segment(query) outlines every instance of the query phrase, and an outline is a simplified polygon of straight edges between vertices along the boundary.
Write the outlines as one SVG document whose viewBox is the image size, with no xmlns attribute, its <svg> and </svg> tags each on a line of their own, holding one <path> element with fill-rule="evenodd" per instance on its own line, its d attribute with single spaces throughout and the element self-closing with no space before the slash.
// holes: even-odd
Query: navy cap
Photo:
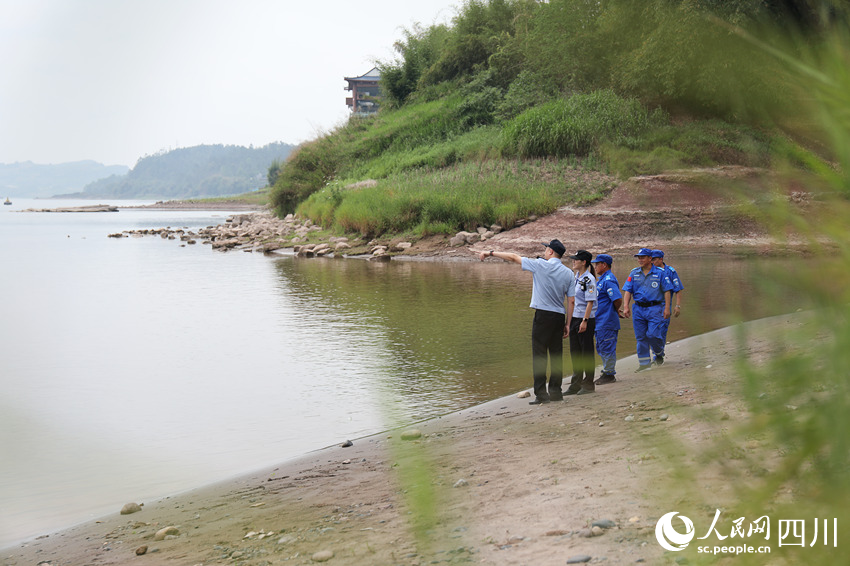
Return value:
<svg viewBox="0 0 850 566">
<path fill-rule="evenodd" d="M 651 257 L 654 258 L 662 258 L 664 257 L 664 253 L 661 249 L 656 249 L 651 251 Z"/>
<path fill-rule="evenodd" d="M 593 263 L 605 263 L 611 266 L 613 262 L 612 256 L 605 254 L 598 254 L 595 259 L 590 262 Z"/>
<path fill-rule="evenodd" d="M 554 239 L 547 243 L 543 242 L 542 245 L 551 248 L 554 252 L 560 256 L 563 256 L 566 251 L 565 247 L 558 239 Z"/>
<path fill-rule="evenodd" d="M 589 262 L 594 258 L 591 253 L 585 250 L 578 250 L 575 255 L 570 256 L 570 259 L 577 260 L 581 260 Z"/>
<path fill-rule="evenodd" d="M 641 248 L 635 255 L 634 257 L 642 256 L 646 256 L 651 257 L 652 255 L 652 250 L 648 248 Z"/>
</svg>

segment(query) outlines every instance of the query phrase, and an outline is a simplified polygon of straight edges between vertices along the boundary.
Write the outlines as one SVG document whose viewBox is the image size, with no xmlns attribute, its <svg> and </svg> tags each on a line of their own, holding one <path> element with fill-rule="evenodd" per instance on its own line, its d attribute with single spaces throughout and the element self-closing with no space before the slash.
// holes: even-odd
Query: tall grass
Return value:
<svg viewBox="0 0 850 566">
<path fill-rule="evenodd" d="M 449 168 L 406 171 L 382 179 L 375 187 L 346 189 L 334 184 L 313 195 L 299 207 L 298 212 L 326 226 L 331 222 L 338 230 L 372 235 L 412 232 L 417 235 L 446 234 L 498 224 L 505 228 L 513 227 L 517 221 L 533 214 L 540 215 L 549 213 L 566 202 L 584 204 L 602 197 L 611 189 L 610 179 L 599 175 L 585 175 L 584 171 L 560 161 L 543 161 L 529 162 L 519 161 L 486 161 L 475 163 L 463 163 Z"/>
<path fill-rule="evenodd" d="M 559 99 L 525 111 L 505 125 L 503 133 L 503 151 L 508 155 L 515 155 L 523 158 L 553 156 L 562 157 L 570 155 L 587 156 L 604 141 L 620 144 L 641 136 L 646 130 L 666 124 L 668 118 L 661 110 L 651 112 L 637 100 L 623 98 L 609 90 L 578 94 L 565 99 Z"/>
<path fill-rule="evenodd" d="M 600 156 L 614 172 L 623 177 L 644 174 L 655 174 L 674 169 L 712 166 L 717 164 L 753 167 L 770 167 L 772 160 L 773 146 L 776 142 L 776 135 L 745 125 L 715 120 L 680 120 L 676 123 L 649 129 L 640 136 L 633 137 L 620 143 L 609 141 L 602 144 L 599 151 Z"/>
</svg>

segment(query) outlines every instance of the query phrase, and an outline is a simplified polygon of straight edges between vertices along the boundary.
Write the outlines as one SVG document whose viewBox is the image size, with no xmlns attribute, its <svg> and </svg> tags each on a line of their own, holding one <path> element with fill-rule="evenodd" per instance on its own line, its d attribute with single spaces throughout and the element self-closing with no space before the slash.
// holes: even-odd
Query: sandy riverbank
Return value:
<svg viewBox="0 0 850 566">
<path fill-rule="evenodd" d="M 733 429 L 746 416 L 734 363 L 744 354 L 755 363 L 772 355 L 774 346 L 767 332 L 792 332 L 808 322 L 798 314 L 749 323 L 750 339 L 744 344 L 736 338 L 735 329 L 725 329 L 670 344 L 667 364 L 636 376 L 634 355 L 618 362 L 619 382 L 597 388 L 597 393 L 543 406 L 528 406 L 528 399 L 511 396 L 395 431 L 354 440 L 352 447 L 331 446 L 268 469 L 158 501 L 142 501 L 142 511 L 128 515 L 115 514 L 0 551 L 2 565 L 47 564 L 313 564 L 332 552 L 329 564 L 563 564 L 571 557 L 585 556 L 606 564 L 668 564 L 677 556 L 660 548 L 653 534 L 658 517 L 675 509 L 705 523 L 717 508 L 734 500 L 720 469 L 705 468 L 698 486 L 683 486 L 691 496 L 685 503 L 673 488 L 678 469 L 668 458 L 671 447 L 686 462 L 695 462 L 720 431 Z M 592 521 L 609 520 L 615 525 L 587 538 Z M 156 533 L 167 526 L 176 526 L 177 536 L 155 541 Z M 412 508 L 410 495 L 424 489 L 426 505 Z M 685 510 L 699 501 L 694 491 L 711 494 L 707 506 Z M 418 428 L 421 438 L 402 441 L 402 432 Z M 715 410 L 723 421 L 706 419 L 705 410 Z M 770 448 L 748 445 L 748 451 Z"/>
</svg>

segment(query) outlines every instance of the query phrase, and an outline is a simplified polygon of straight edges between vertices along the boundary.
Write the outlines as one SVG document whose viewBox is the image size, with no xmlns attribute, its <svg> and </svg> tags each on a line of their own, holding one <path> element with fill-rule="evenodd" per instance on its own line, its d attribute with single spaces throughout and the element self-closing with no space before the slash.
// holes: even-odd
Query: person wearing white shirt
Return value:
<svg viewBox="0 0 850 566">
<path fill-rule="evenodd" d="M 591 262 L 593 258 L 592 254 L 585 250 L 580 250 L 569 258 L 573 260 L 573 269 L 576 275 L 575 280 L 574 306 L 569 330 L 570 350 L 573 368 L 571 383 L 564 395 L 587 394 L 595 392 L 594 376 L 595 370 L 594 336 L 595 328 L 595 318 L 597 306 L 597 291 L 594 267 Z"/>
</svg>

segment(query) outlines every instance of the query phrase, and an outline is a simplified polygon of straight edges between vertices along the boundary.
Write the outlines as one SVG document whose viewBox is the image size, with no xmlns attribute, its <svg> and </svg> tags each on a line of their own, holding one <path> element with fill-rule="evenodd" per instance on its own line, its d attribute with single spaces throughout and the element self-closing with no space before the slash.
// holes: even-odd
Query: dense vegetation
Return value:
<svg viewBox="0 0 850 566">
<path fill-rule="evenodd" d="M 166 151 L 141 158 L 126 175 L 108 177 L 85 186 L 83 197 L 143 198 L 155 198 L 182 199 L 186 198 L 234 195 L 262 188 L 267 185 L 269 164 L 284 160 L 295 147 L 285 143 L 273 143 L 259 148 L 230 145 L 203 145 Z"/>
<path fill-rule="evenodd" d="M 378 117 L 352 120 L 335 131 L 301 146 L 276 173 L 270 200 L 280 214 L 296 210 L 329 227 L 373 235 L 389 232 L 437 233 L 500 222 L 508 226 L 527 213 L 545 213 L 566 202 L 604 196 L 604 187 L 572 187 L 567 190 L 559 183 L 567 166 L 625 176 L 674 168 L 728 164 L 769 166 L 772 148 L 787 143 L 781 129 L 783 116 L 794 115 L 799 103 L 776 58 L 749 39 L 745 34 L 801 35 L 815 41 L 824 28 L 842 17 L 837 9 L 823 11 L 820 2 L 737 0 L 725 2 L 670 0 L 589 2 L 584 0 L 467 0 L 449 25 L 413 26 L 396 44 L 397 60 L 380 63 L 385 100 Z M 542 182 L 529 183 L 517 172 L 533 159 Z M 585 183 L 580 176 L 570 175 L 574 186 Z"/>
</svg>

